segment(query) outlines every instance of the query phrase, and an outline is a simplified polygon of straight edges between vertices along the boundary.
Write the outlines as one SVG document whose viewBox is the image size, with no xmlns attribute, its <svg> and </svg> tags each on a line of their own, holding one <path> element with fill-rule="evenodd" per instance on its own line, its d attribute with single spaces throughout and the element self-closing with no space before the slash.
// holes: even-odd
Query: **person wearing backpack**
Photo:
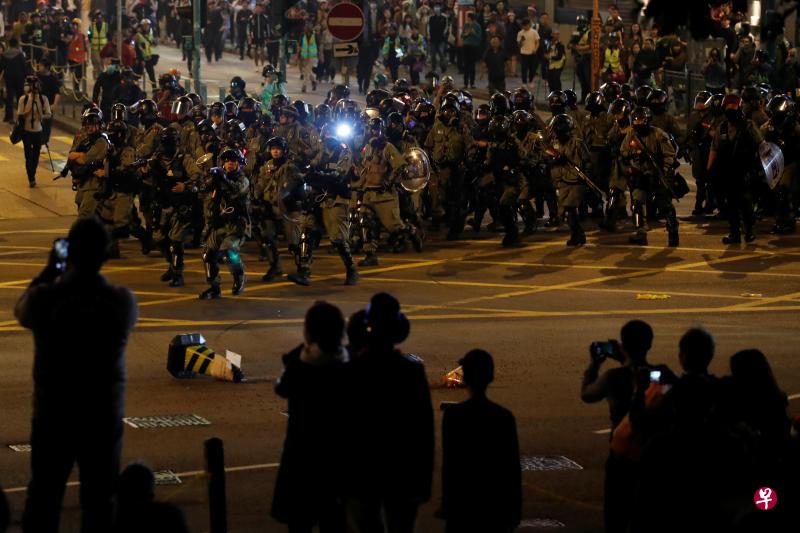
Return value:
<svg viewBox="0 0 800 533">
<path fill-rule="evenodd" d="M 43 142 L 43 129 L 42 122 L 52 116 L 50 105 L 47 97 L 41 94 L 39 80 L 36 76 L 28 76 L 25 81 L 24 88 L 24 95 L 19 98 L 17 109 L 18 115 L 23 121 L 23 133 L 22 137 L 29 185 L 32 189 L 36 185 L 35 176 L 39 161 L 40 153 Z"/>
</svg>

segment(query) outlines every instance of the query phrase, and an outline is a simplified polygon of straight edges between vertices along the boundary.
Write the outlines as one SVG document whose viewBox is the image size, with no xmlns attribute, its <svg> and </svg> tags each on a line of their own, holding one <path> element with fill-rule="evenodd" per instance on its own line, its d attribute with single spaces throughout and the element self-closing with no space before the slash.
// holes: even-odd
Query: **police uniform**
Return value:
<svg viewBox="0 0 800 533">
<path fill-rule="evenodd" d="M 203 200 L 206 226 L 204 242 L 205 250 L 202 256 L 205 268 L 207 281 L 211 287 L 199 295 L 203 299 L 220 297 L 220 289 L 219 262 L 227 264 L 234 279 L 232 294 L 237 295 L 243 291 L 246 279 L 240 253 L 240 249 L 248 235 L 250 223 L 248 210 L 250 183 L 242 171 L 225 172 L 222 168 L 214 168 L 209 182 L 204 191 Z"/>
<path fill-rule="evenodd" d="M 184 245 L 191 241 L 194 231 L 193 211 L 196 200 L 195 190 L 202 174 L 191 154 L 176 153 L 172 158 L 158 153 L 151 169 L 155 196 L 153 201 L 158 205 L 159 215 L 155 226 L 153 239 L 169 264 L 169 269 L 162 277 L 162 281 L 169 281 L 171 286 L 181 286 L 183 282 L 184 256 Z M 170 190 L 179 182 L 184 183 L 186 188 L 183 192 L 177 193 Z"/>
<path fill-rule="evenodd" d="M 76 165 L 72 168 L 73 184 L 76 188 L 75 202 L 78 208 L 78 218 L 90 218 L 96 214 L 98 205 L 97 195 L 102 185 L 99 177 L 95 175 L 95 171 L 103 168 L 109 145 L 108 141 L 104 134 L 98 132 L 83 138 L 80 144 L 73 153 L 83 154 L 74 160 Z"/>
<path fill-rule="evenodd" d="M 772 124 L 772 119 L 762 126 L 761 130 L 764 140 L 774 143 L 780 147 L 784 157 L 784 169 L 775 188 L 776 201 L 775 210 L 775 224 L 771 232 L 778 234 L 794 233 L 796 226 L 796 220 L 792 199 L 796 192 L 798 185 L 796 176 L 798 171 L 798 150 L 800 150 L 800 126 L 792 116 L 785 127 L 777 130 Z"/>
<path fill-rule="evenodd" d="M 519 147 L 515 139 L 509 136 L 502 140 L 490 143 L 487 152 L 486 163 L 500 192 L 499 201 L 499 214 L 506 233 L 503 240 L 503 246 L 511 246 L 518 243 L 519 237 L 516 222 L 516 210 L 520 193 L 520 164 L 521 160 Z"/>
<path fill-rule="evenodd" d="M 330 146 L 323 142 L 321 148 L 310 164 L 313 173 L 316 169 L 318 173 L 318 182 L 313 184 L 314 195 L 320 192 L 326 194 L 321 206 L 323 225 L 332 245 L 340 256 L 347 271 L 347 284 L 354 284 L 357 279 L 357 275 L 350 248 L 350 227 L 349 208 L 351 200 L 351 194 L 349 185 L 350 173 L 353 166 L 352 154 L 345 144 Z"/>
<path fill-rule="evenodd" d="M 434 167 L 429 186 L 431 198 L 431 208 L 434 227 L 445 215 L 447 206 L 447 214 L 450 219 L 450 234 L 458 234 L 462 231 L 466 212 L 466 200 L 461 166 L 465 161 L 465 157 L 473 141 L 471 132 L 462 124 L 446 125 L 441 121 L 437 119 L 427 137 L 425 143 L 425 147 L 432 161 Z"/>
<path fill-rule="evenodd" d="M 134 196 L 138 190 L 138 181 L 137 171 L 133 164 L 136 160 L 135 151 L 132 147 L 125 145 L 112 147 L 106 160 L 102 182 L 103 188 L 99 195 L 98 213 L 101 219 L 111 224 L 111 236 L 115 243 L 120 239 L 125 238 L 131 233 L 132 225 L 132 216 L 134 205 Z"/>
<path fill-rule="evenodd" d="M 640 136 L 632 126 L 624 138 L 620 148 L 620 154 L 630 175 L 636 232 L 630 239 L 632 243 L 647 245 L 647 233 L 644 217 L 645 206 L 649 198 L 653 200 L 653 204 L 660 212 L 665 214 L 669 246 L 673 247 L 678 246 L 678 223 L 671 192 L 664 183 L 672 171 L 676 156 L 676 150 L 668 135 L 657 127 L 650 127 L 648 132 Z"/>
<path fill-rule="evenodd" d="M 293 174 L 298 171 L 295 166 L 287 161 L 277 162 L 271 159 L 260 167 L 253 179 L 251 210 L 254 237 L 259 246 L 261 256 L 269 260 L 269 269 L 261 280 L 269 281 L 283 273 L 279 255 L 277 235 L 282 215 L 279 207 L 278 184 L 287 172 Z"/>
<path fill-rule="evenodd" d="M 563 142 L 555 138 L 551 147 L 550 176 L 557 191 L 558 209 L 559 217 L 566 217 L 570 228 L 571 235 L 567 245 L 580 245 L 585 243 L 585 235 L 579 221 L 578 210 L 584 198 L 585 188 L 583 181 L 574 169 L 575 165 L 586 173 L 590 167 L 590 158 L 589 153 L 583 141 L 573 134 L 569 139 Z"/>
<path fill-rule="evenodd" d="M 362 160 L 359 172 L 360 179 L 353 186 L 361 189 L 361 212 L 365 215 L 371 214 L 367 210 L 375 214 L 380 224 L 393 236 L 407 229 L 401 217 L 398 193 L 394 188 L 395 174 L 406 165 L 406 161 L 394 145 L 383 139 L 383 145 L 375 139 L 365 145 L 362 151 Z M 363 266 L 372 266 L 377 265 L 378 231 L 374 224 L 368 221 L 369 216 L 364 216 L 362 223 L 364 249 L 367 255 L 359 264 Z"/>
</svg>

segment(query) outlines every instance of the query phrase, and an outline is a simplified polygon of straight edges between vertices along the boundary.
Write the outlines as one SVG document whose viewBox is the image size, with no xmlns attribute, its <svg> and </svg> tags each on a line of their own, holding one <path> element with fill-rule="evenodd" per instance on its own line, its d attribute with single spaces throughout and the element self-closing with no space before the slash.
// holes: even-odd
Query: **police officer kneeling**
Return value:
<svg viewBox="0 0 800 533">
<path fill-rule="evenodd" d="M 244 157 L 238 150 L 226 149 L 218 156 L 223 168 L 214 168 L 209 171 L 210 175 L 205 187 L 204 205 L 206 225 L 203 259 L 207 280 L 211 286 L 200 294 L 200 298 L 207 300 L 219 298 L 222 293 L 220 288 L 219 261 L 226 263 L 233 278 L 232 294 L 237 295 L 244 291 L 246 278 L 240 254 L 240 248 L 245 239 L 249 225 L 248 206 L 249 181 L 239 167 L 244 164 Z"/>
</svg>

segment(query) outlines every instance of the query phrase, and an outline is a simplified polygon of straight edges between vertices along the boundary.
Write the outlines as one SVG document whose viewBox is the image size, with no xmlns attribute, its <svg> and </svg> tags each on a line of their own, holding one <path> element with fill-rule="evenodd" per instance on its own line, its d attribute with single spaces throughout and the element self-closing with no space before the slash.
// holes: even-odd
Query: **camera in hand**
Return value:
<svg viewBox="0 0 800 533">
<path fill-rule="evenodd" d="M 594 361 L 602 361 L 608 358 L 621 362 L 623 361 L 623 357 L 620 348 L 619 344 L 616 340 L 610 339 L 607 341 L 595 341 L 590 346 L 590 352 L 591 356 Z"/>
<path fill-rule="evenodd" d="M 59 238 L 54 241 L 53 246 L 54 267 L 60 272 L 64 272 L 66 269 L 66 263 L 68 256 L 68 251 L 69 243 L 67 239 Z"/>
</svg>

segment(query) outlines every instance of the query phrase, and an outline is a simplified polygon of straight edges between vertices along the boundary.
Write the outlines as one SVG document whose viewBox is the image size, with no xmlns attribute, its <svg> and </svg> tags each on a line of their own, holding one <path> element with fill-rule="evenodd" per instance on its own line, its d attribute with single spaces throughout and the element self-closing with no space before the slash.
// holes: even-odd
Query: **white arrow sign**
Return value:
<svg viewBox="0 0 800 533">
<path fill-rule="evenodd" d="M 354 42 L 348 43 L 334 44 L 334 57 L 348 57 L 357 56 L 359 51 L 358 43 Z"/>
</svg>

